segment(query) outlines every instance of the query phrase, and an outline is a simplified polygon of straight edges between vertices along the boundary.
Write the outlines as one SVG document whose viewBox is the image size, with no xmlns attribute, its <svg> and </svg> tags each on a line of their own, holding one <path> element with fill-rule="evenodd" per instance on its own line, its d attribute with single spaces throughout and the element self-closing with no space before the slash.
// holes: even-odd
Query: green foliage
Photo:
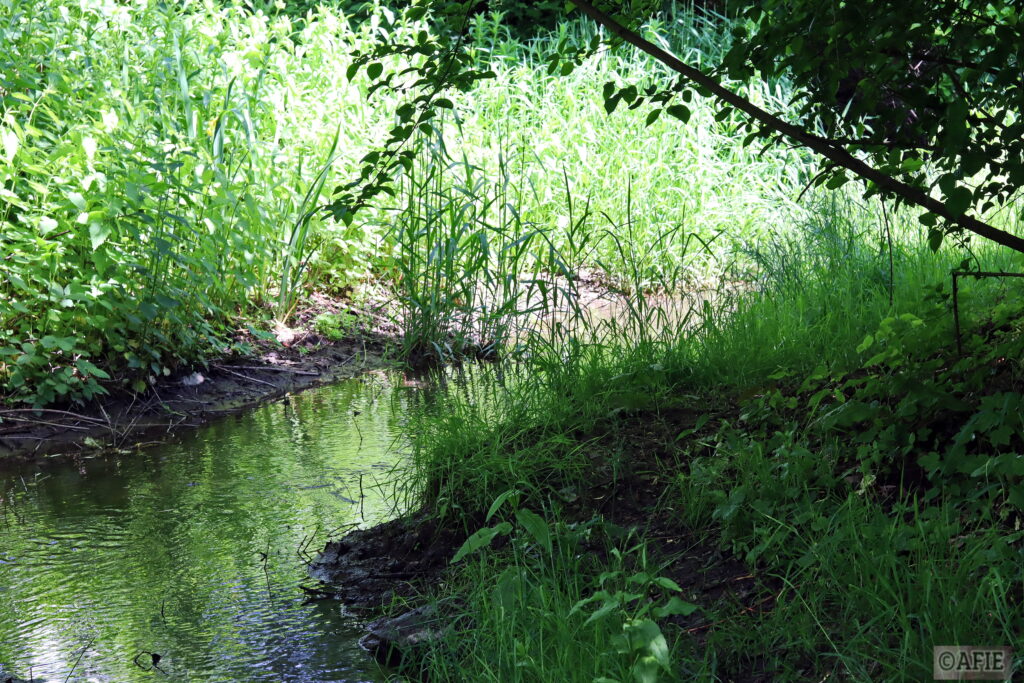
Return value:
<svg viewBox="0 0 1024 683">
<path fill-rule="evenodd" d="M 251 14 L 239 6 L 201 10 L 151 3 L 119 5 L 99 1 L 37 4 L 8 0 L 0 4 L 3 50 L 0 84 L 0 218 L 5 279 L 0 284 L 0 391 L 7 397 L 38 405 L 86 400 L 113 387 L 142 391 L 153 377 L 231 349 L 235 317 L 255 315 L 256 305 L 275 297 L 282 316 L 292 307 L 318 242 L 311 234 L 332 230 L 312 211 L 333 157 L 329 134 L 321 141 L 296 141 L 293 109 L 283 106 L 293 91 L 314 79 L 313 65 L 295 50 L 290 22 Z M 365 271 L 365 254 L 351 259 L 351 241 L 365 242 L 358 229 L 344 229 L 331 246 L 338 256 L 330 271 L 350 282 L 354 272 Z M 340 58 L 323 49 L 338 32 L 351 42 L 359 38 L 328 17 L 303 29 L 302 43 L 322 58 Z M 310 180 L 303 168 L 306 157 L 323 160 L 321 173 Z M 297 113 L 308 120 L 312 111 L 306 106 Z M 338 131 L 337 126 L 322 120 L 324 130 Z"/>
<path fill-rule="evenodd" d="M 520 675 L 495 664 L 504 658 L 545 666 L 547 678 L 590 674 L 576 659 L 592 645 L 616 656 L 617 677 L 659 670 L 657 633 L 644 621 L 650 617 L 668 643 L 673 674 L 684 677 L 732 679 L 755 668 L 782 680 L 841 675 L 865 679 L 929 676 L 933 642 L 995 642 L 1011 638 L 1021 625 L 1020 595 L 1007 598 L 1021 580 L 1020 433 L 1021 331 L 1018 281 L 978 281 L 960 292 L 969 356 L 955 357 L 947 273 L 960 259 L 954 249 L 933 254 L 904 212 L 894 216 L 896 277 L 891 304 L 887 253 L 868 224 L 869 209 L 838 200 L 820 205 L 803 241 L 784 235 L 753 250 L 760 278 L 755 289 L 720 298 L 700 312 L 700 322 L 671 343 L 600 349 L 582 345 L 538 346 L 519 373 L 504 374 L 495 397 L 467 404 L 455 398 L 445 415 L 417 422 L 414 458 L 421 499 L 449 523 L 509 535 L 512 550 L 483 543 L 459 560 L 460 580 L 451 586 L 477 629 L 458 636 L 488 657 L 439 657 L 430 661 L 431 671 L 470 671 L 483 680 Z M 629 602 L 643 582 L 663 574 L 618 561 L 610 551 L 596 567 L 579 561 L 543 574 L 534 562 L 546 556 L 546 541 L 513 513 L 524 500 L 568 501 L 610 469 L 614 487 L 640 444 L 624 442 L 621 462 L 602 460 L 621 432 L 633 439 L 678 414 L 703 413 L 657 447 L 671 490 L 650 503 L 654 514 L 675 515 L 683 527 L 708 535 L 776 584 L 763 610 L 737 612 L 734 604 L 702 605 L 711 624 L 704 651 L 695 656 L 660 623 L 655 609 L 670 606 L 673 590 L 650 602 Z M 535 650 L 514 633 L 544 610 L 556 612 L 543 632 L 557 647 Z M 488 595 L 498 583 L 518 586 L 529 575 L 530 600 L 499 604 Z M 1017 255 L 982 249 L 975 253 L 983 269 L 1018 270 Z M 574 625 L 593 616 L 594 632 Z M 555 549 L 563 537 L 549 524 Z M 576 630 L 557 632 L 555 622 Z"/>
<path fill-rule="evenodd" d="M 549 30 L 555 27 L 558 22 L 564 19 L 566 4 L 563 0 L 536 0 L 532 1 L 516 0 L 493 0 L 489 4 L 489 9 L 493 12 L 500 15 L 501 22 L 510 27 L 515 34 L 523 38 L 535 37 L 544 30 Z"/>
<path fill-rule="evenodd" d="M 641 544 L 624 552 L 615 547 L 609 551 L 614 569 L 602 572 L 598 579 L 599 589 L 589 596 L 577 602 L 569 612 L 571 616 L 597 605 L 589 614 L 585 623 L 600 621 L 612 622 L 618 631 L 609 640 L 615 652 L 630 661 L 630 672 L 634 680 L 647 683 L 659 680 L 665 675 L 672 676 L 674 672 L 667 641 L 659 625 L 655 620 L 678 615 L 687 616 L 698 610 L 698 606 L 682 600 L 676 595 L 683 590 L 670 578 L 650 574 L 647 570 L 646 548 Z M 626 558 L 631 553 L 638 556 L 639 571 L 629 572 L 623 570 Z"/>
<path fill-rule="evenodd" d="M 224 151 L 223 140 L 238 134 L 237 124 L 220 113 L 232 100 L 202 104 L 189 80 L 194 52 L 173 30 L 155 38 L 151 29 L 174 17 L 148 14 L 149 23 L 132 24 L 129 9 L 86 3 L 78 7 L 7 2 L 0 10 L 11 22 L 5 34 L 5 63 L 0 114 L 6 153 L 0 172 L 2 187 L 3 252 L 7 273 L 0 295 L 6 303 L 0 335 L 6 362 L 0 366 L 0 380 L 9 394 L 40 406 L 58 400 L 84 400 L 107 390 L 99 383 L 115 372 L 141 389 L 146 377 L 168 373 L 178 363 L 224 347 L 218 323 L 225 320 L 224 306 L 238 300 L 238 292 L 255 284 L 249 265 L 253 254 L 267 250 L 262 235 L 236 229 L 263 218 L 233 197 L 229 188 L 240 167 L 232 150 Z M 137 89 L 141 79 L 154 80 L 164 95 L 131 103 L 118 100 Z M 93 86 L 110 75 L 123 57 L 131 61 L 109 85 L 113 98 Z M 115 58 L 109 48 L 133 41 L 137 50 Z M 199 132 L 198 118 L 217 120 L 215 131 Z M 71 28 L 66 33 L 49 30 L 64 23 Z"/>
<path fill-rule="evenodd" d="M 476 14 L 467 25 L 468 65 L 495 78 L 472 81 L 473 92 L 446 95 L 447 104 L 398 149 L 396 200 L 382 190 L 351 223 L 313 211 L 319 195 L 388 160 L 374 148 L 396 126 L 391 114 L 408 104 L 403 88 L 374 86 L 432 57 L 414 51 L 357 65 L 351 81 L 322 79 L 322 72 L 344 73 L 354 66 L 351 54 L 374 55 L 380 35 L 398 44 L 440 45 L 430 14 L 374 7 L 352 16 L 330 9 L 306 15 L 301 23 L 241 4 L 215 6 L 111 5 L 100 1 L 37 7 L 13 0 L 0 5 L 7 19 L 3 97 L 0 218 L 5 222 L 1 253 L 12 277 L 0 285 L 3 394 L 35 404 L 86 399 L 105 389 L 144 389 L 152 378 L 229 349 L 239 319 L 273 315 L 285 319 L 309 285 L 337 292 L 374 275 L 396 285 L 408 349 L 445 357 L 466 349 L 493 350 L 540 307 L 570 307 L 571 289 L 564 277 L 584 266 L 600 266 L 630 291 L 701 278 L 721 270 L 722 255 L 770 229 L 785 230 L 793 210 L 781 197 L 801 182 L 803 163 L 798 157 L 745 153 L 729 126 L 719 124 L 704 100 L 691 102 L 692 125 L 681 129 L 664 118 L 649 124 L 620 112 L 609 121 L 591 79 L 663 78 L 650 61 L 627 49 L 595 56 L 569 77 L 550 72 L 550 58 L 559 44 L 589 46 L 598 33 L 583 21 L 567 23 L 527 44 L 514 39 L 492 13 Z M 696 54 L 716 54 L 721 29 L 710 22 L 677 46 Z M 39 344 L 44 337 L 75 341 L 71 350 Z M 57 31 L 66 14 L 75 20 L 67 36 Z M 53 48 L 65 37 L 79 49 L 66 52 Z M 413 158 L 420 141 L 431 141 L 426 156 Z M 442 234 L 456 242 L 432 253 Z M 421 102 L 402 109 L 415 121 Z M 775 101 L 785 93 L 765 90 L 760 95 Z M 713 250 L 687 248 L 700 241 Z"/>
<path fill-rule="evenodd" d="M 837 190 L 854 176 L 867 182 L 866 196 L 877 194 L 926 209 L 919 219 L 929 230 L 933 250 L 937 250 L 945 233 L 968 231 L 1024 252 L 1024 240 L 975 216 L 988 216 L 1015 197 L 1024 175 L 1020 132 L 1021 96 L 1011 85 L 1016 77 L 1019 11 L 976 2 L 957 5 L 921 0 L 910 7 L 894 3 L 881 8 L 845 7 L 838 11 L 816 4 L 741 3 L 742 21 L 735 27 L 733 46 L 708 74 L 691 54 L 681 60 L 663 48 L 675 47 L 652 27 L 663 23 L 660 17 L 645 25 L 661 3 L 638 0 L 595 4 L 581 1 L 576 5 L 611 33 L 585 43 L 562 39 L 547 59 L 549 74 L 568 76 L 605 46 L 612 49 L 627 41 L 643 50 L 680 77 L 658 83 L 606 81 L 602 93 L 609 116 L 624 102 L 631 110 L 647 105 L 646 125 L 654 124 L 664 112 L 686 124 L 695 93 L 715 96 L 718 122 L 733 122 L 746 143 L 794 141 L 824 157 L 824 165 L 808 184 Z M 463 39 L 477 3 L 423 1 L 409 10 L 420 17 L 435 9 L 443 24 L 453 27 L 433 42 L 426 36 L 413 45 L 383 45 L 362 59 L 372 62 L 374 81 L 384 73 L 379 60 L 394 54 L 420 54 L 426 61 L 412 70 L 418 78 L 396 87 L 417 90 L 383 150 L 334 203 L 335 214 L 345 218 L 387 187 L 394 172 L 401 166 L 411 132 L 452 104 L 440 94 L 449 89 L 462 90 L 495 74 L 470 58 L 476 50 Z M 744 84 L 757 80 L 773 83 L 782 78 L 795 85 L 795 107 L 775 108 L 744 91 Z M 389 73 L 375 85 L 391 89 L 395 74 Z M 931 197 L 931 190 L 940 190 L 943 202 Z"/>
<path fill-rule="evenodd" d="M 351 315 L 346 314 L 322 313 L 313 318 L 313 327 L 316 332 L 331 341 L 335 342 L 340 341 L 352 335 L 355 330 L 356 319 Z"/>
<path fill-rule="evenodd" d="M 646 546 L 631 533 L 595 519 L 575 524 L 549 520 L 518 503 L 524 498 L 520 490 L 511 489 L 498 496 L 491 505 L 486 520 L 499 516 L 514 519 L 483 527 L 470 535 L 453 557 L 459 588 L 466 591 L 464 606 L 454 620 L 475 623 L 474 629 L 452 634 L 449 640 L 434 644 L 426 654 L 424 667 L 440 678 L 449 678 L 452 672 L 495 680 L 634 680 L 644 682 L 676 679 L 671 647 L 658 622 L 672 616 L 692 614 L 698 607 L 679 598 L 682 589 L 649 561 Z M 606 547 L 607 566 L 582 553 L 583 548 Z"/>
<path fill-rule="evenodd" d="M 984 214 L 1010 200 L 1024 182 L 1024 124 L 1021 120 L 1024 98 L 1020 88 L 1009 86 L 1019 80 L 1019 46 L 1024 39 L 1019 7 L 971 0 L 951 3 L 916 0 L 912 2 L 828 5 L 814 2 L 746 3 L 725 67 L 734 79 L 744 80 L 757 73 L 767 77 L 786 77 L 794 84 L 797 101 L 794 117 L 808 128 L 866 154 L 879 169 L 910 184 L 941 193 L 954 216 L 973 211 Z M 921 219 L 934 226 L 935 217 L 926 213 Z M 823 179 L 840 177 L 826 172 Z"/>
</svg>

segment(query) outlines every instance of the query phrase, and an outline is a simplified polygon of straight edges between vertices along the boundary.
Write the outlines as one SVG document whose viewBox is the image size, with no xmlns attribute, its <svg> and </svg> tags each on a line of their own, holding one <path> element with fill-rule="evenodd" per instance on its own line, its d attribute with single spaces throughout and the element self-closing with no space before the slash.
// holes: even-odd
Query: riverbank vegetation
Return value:
<svg viewBox="0 0 1024 683">
<path fill-rule="evenodd" d="M 466 538 L 432 600 L 448 626 L 405 663 L 440 681 L 921 679 L 930 675 L 933 644 L 1016 645 L 1024 628 L 1020 279 L 962 277 L 954 293 L 950 271 L 1021 272 L 1021 254 L 921 230 L 921 210 L 860 195 L 834 182 L 800 148 L 748 148 L 741 117 L 696 94 L 683 110 L 630 108 L 629 84 L 663 86 L 675 77 L 660 62 L 627 44 L 594 51 L 567 68 L 551 56 L 604 35 L 584 18 L 563 18 L 548 28 L 508 27 L 501 12 L 475 14 L 461 35 L 469 64 L 493 76 L 433 103 L 438 113 L 403 134 L 410 144 L 393 181 L 355 215 L 324 208 L 381 161 L 380 145 L 413 118 L 401 88 L 378 87 L 387 73 L 424 65 L 416 54 L 358 61 L 380 44 L 427 43 L 436 27 L 430 16 L 384 3 L 294 8 L 269 4 L 0 0 L 0 250 L 0 392 L 5 403 L 39 407 L 89 404 L 105 394 L 146 394 L 160 376 L 176 376 L 228 355 L 243 355 L 296 323 L 295 310 L 328 295 L 337 306 L 307 319 L 326 341 L 351 337 L 364 310 L 375 307 L 394 331 L 394 356 L 412 364 L 478 357 L 507 360 L 483 401 L 449 398 L 410 427 L 413 454 L 397 493 L 401 508 L 419 510 Z M 729 54 L 731 20 L 707 8 L 669 4 L 642 31 L 693 65 L 718 64 Z M 781 76 L 729 84 L 749 100 L 777 112 L 792 106 L 792 84 Z M 589 277 L 619 302 L 608 316 L 585 309 L 579 289 Z M 992 208 L 985 220 L 1015 235 L 1020 217 Z"/>
<path fill-rule="evenodd" d="M 596 30 L 579 20 L 529 41 L 514 37 L 495 15 L 477 15 L 471 28 L 475 55 L 497 75 L 463 97 L 394 190 L 348 225 L 318 210 L 335 187 L 348 183 L 391 126 L 401 98 L 380 88 L 371 95 L 367 78 L 345 78 L 354 54 L 386 36 L 402 41 L 431 26 L 380 6 L 362 14 L 327 7 L 304 14 L 266 13 L 243 4 L 31 3 L 13 0 L 3 3 L 2 172 L 4 280 L 1 285 L 0 380 L 6 400 L 39 406 L 87 401 L 106 392 L 145 392 L 154 379 L 226 354 L 245 353 L 249 342 L 291 321 L 297 302 L 314 289 L 349 298 L 382 287 L 396 304 L 387 309 L 403 331 L 405 354 L 446 355 L 499 342 L 528 308 L 555 307 L 556 278 L 588 265 L 634 286 L 706 281 L 724 272 L 739 247 L 788 228 L 787 217 L 801 212 L 792 200 L 811 171 L 796 153 L 759 155 L 742 148 L 731 121 L 715 121 L 712 109 L 697 110 L 689 127 L 627 115 L 607 116 L 594 82 L 647 73 L 651 62 L 629 51 L 602 54 L 569 78 L 549 73 L 545 57 L 561 39 L 587 40 Z M 720 50 L 711 20 L 683 12 L 674 22 L 693 26 L 678 47 L 695 55 Z M 778 88 L 751 85 L 773 102 L 784 95 Z"/>
<path fill-rule="evenodd" d="M 466 542 L 446 593 L 456 593 L 452 635 L 425 656 L 423 667 L 444 680 L 805 680 L 841 676 L 862 680 L 916 680 L 930 676 L 935 642 L 1018 642 L 1022 613 L 1019 387 L 1020 309 L 1016 287 L 982 286 L 967 295 L 972 316 L 964 356 L 957 355 L 949 309 L 948 269 L 956 265 L 953 253 L 938 256 L 902 229 L 894 260 L 899 279 L 890 304 L 887 256 L 864 244 L 853 216 L 820 207 L 809 237 L 776 246 L 757 290 L 736 296 L 728 309 L 705 309 L 684 338 L 622 348 L 560 347 L 542 355 L 532 380 L 520 383 L 492 407 L 457 405 L 446 419 L 419 427 L 414 479 L 429 509 L 481 538 L 509 535 L 512 542 L 498 546 Z M 1009 269 L 1018 260 L 992 252 L 990 262 Z"/>
</svg>

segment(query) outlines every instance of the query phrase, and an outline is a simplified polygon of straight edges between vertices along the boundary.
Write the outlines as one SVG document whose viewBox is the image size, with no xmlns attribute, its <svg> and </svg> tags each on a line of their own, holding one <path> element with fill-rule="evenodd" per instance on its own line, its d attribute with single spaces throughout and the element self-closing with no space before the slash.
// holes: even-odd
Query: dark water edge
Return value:
<svg viewBox="0 0 1024 683">
<path fill-rule="evenodd" d="M 135 452 L 41 463 L 0 472 L 0 673 L 48 681 L 219 681 L 380 681 L 386 677 L 356 644 L 362 626 L 333 600 L 306 604 L 300 585 L 309 584 L 305 564 L 325 542 L 356 526 L 366 527 L 394 515 L 402 504 L 387 491 L 404 459 L 403 424 L 411 408 L 430 399 L 423 387 L 377 374 L 318 389 L 217 422 L 182 436 L 181 441 Z M 160 655 L 158 666 L 167 676 L 153 670 L 151 652 Z"/>
</svg>

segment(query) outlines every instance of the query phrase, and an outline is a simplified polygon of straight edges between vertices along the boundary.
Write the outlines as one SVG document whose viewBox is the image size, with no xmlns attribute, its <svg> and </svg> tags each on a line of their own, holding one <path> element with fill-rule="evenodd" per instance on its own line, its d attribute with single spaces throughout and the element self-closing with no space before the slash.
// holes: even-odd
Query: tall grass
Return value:
<svg viewBox="0 0 1024 683">
<path fill-rule="evenodd" d="M 0 5 L 5 64 L 0 117 L 6 152 L 2 169 L 5 279 L 0 288 L 4 301 L 0 372 L 6 394 L 39 404 L 70 398 L 83 399 L 103 391 L 112 371 L 139 390 L 145 388 L 145 378 L 165 374 L 179 364 L 225 348 L 231 319 L 276 287 L 281 269 L 282 224 L 295 222 L 308 179 L 298 176 L 290 186 L 277 177 L 277 165 L 285 162 L 268 144 L 265 61 L 272 40 L 289 36 L 289 27 L 246 15 L 238 8 L 197 14 L 171 4 L 120 5 L 101 2 L 39 4 L 8 0 Z M 238 43 L 249 42 L 245 68 L 232 69 L 231 51 L 220 52 L 230 33 Z"/>
<path fill-rule="evenodd" d="M 656 479 L 673 482 L 650 509 L 739 557 L 775 588 L 766 609 L 752 611 L 728 602 L 703 604 L 706 640 L 701 644 L 662 622 L 673 664 L 649 680 L 729 680 L 762 674 L 783 680 L 839 676 L 860 680 L 919 680 L 931 671 L 931 646 L 943 643 L 1014 643 L 1022 622 L 1020 544 L 1011 505 L 983 524 L 977 512 L 1020 484 L 1012 475 L 972 487 L 952 472 L 912 475 L 926 443 L 925 431 L 908 454 L 884 434 L 894 420 L 837 430 L 807 403 L 815 378 L 848 377 L 877 384 L 877 402 L 898 401 L 916 385 L 925 386 L 918 403 L 901 403 L 908 424 L 926 424 L 937 413 L 948 429 L 969 429 L 968 415 L 931 400 L 937 368 L 955 361 L 948 273 L 965 255 L 954 248 L 933 254 L 917 231 L 914 215 L 889 214 L 894 237 L 892 288 L 881 210 L 843 197 L 828 197 L 817 204 L 799 238 L 784 234 L 761 242 L 750 256 L 760 278 L 748 288 L 710 300 L 675 340 L 596 347 L 582 343 L 539 350 L 499 399 L 484 406 L 461 403 L 417 426 L 413 480 L 420 500 L 450 524 L 481 528 L 494 504 L 517 490 L 519 504 L 545 513 L 552 529 L 596 476 L 616 482 L 628 471 L 649 427 L 667 423 L 668 439 L 653 447 L 662 456 Z M 448 588 L 457 622 L 474 624 L 430 653 L 426 666 L 444 680 L 586 680 L 635 674 L 643 652 L 624 646 L 622 637 L 647 599 L 641 590 L 628 599 L 605 590 L 607 624 L 573 608 L 605 587 L 602 577 L 617 569 L 609 554 L 594 550 L 593 522 L 580 526 L 576 542 L 591 544 L 563 563 L 523 531 L 511 545 L 470 558 Z M 906 332 L 890 369 L 865 364 L 864 340 L 908 312 L 922 323 Z M 965 294 L 979 327 L 999 304 L 1020 309 L 1015 282 L 986 283 Z M 973 253 L 985 268 L 1020 270 L 1019 256 L 981 247 Z M 513 607 L 503 601 L 499 583 L 511 576 L 528 586 Z M 719 422 L 682 422 L 671 432 L 673 415 L 705 413 Z M 861 437 L 874 428 L 876 448 Z M 953 373 L 971 373 L 970 358 Z"/>
<path fill-rule="evenodd" d="M 5 278 L 0 370 L 6 396 L 38 404 L 89 397 L 116 385 L 145 389 L 147 379 L 212 353 L 224 353 L 240 323 L 269 314 L 285 318 L 305 291 L 318 287 L 340 290 L 369 277 L 398 275 L 420 258 L 433 227 L 442 217 L 477 221 L 444 258 L 448 264 L 489 263 L 444 281 L 478 280 L 447 313 L 425 312 L 420 292 L 404 298 L 407 350 L 461 345 L 451 335 L 471 336 L 484 348 L 510 337 L 508 321 L 537 306 L 556 306 L 537 273 L 567 275 L 583 264 L 600 267 L 634 286 L 653 286 L 682 267 L 693 282 L 721 269 L 722 256 L 773 226 L 784 230 L 784 197 L 807 173 L 798 154 L 756 156 L 740 147 L 728 121 L 716 121 L 701 101 L 688 127 L 661 120 L 644 129 L 639 115 L 605 116 L 599 92 L 603 80 L 666 78 L 645 58 L 627 49 L 596 55 L 568 78 L 548 75 L 545 58 L 559 39 L 588 41 L 594 29 L 580 20 L 528 41 L 513 39 L 495 15 L 477 17 L 472 27 L 473 50 L 498 76 L 460 99 L 455 117 L 443 131 L 450 155 L 428 154 L 414 174 L 431 173 L 430 203 L 415 185 L 427 177 L 402 179 L 405 204 L 394 230 L 395 207 L 381 203 L 347 226 L 311 210 L 323 192 L 354 177 L 361 159 L 389 129 L 399 96 L 380 90 L 369 99 L 363 79 L 343 80 L 352 53 L 380 39 L 407 40 L 429 25 L 397 18 L 389 30 L 382 25 L 383 4 L 352 22 L 341 10 L 322 7 L 298 19 L 253 12 L 241 3 L 113 4 L 102 0 L 44 3 L 4 0 L 0 7 L 5 69 L 0 91 Z M 683 41 L 674 47 L 698 60 L 718 54 L 723 33 L 713 19 L 690 9 L 670 19 Z M 680 244 L 695 235 L 717 249 L 680 259 Z M 471 312 L 478 329 L 456 331 L 443 319 Z M 630 226 L 627 251 L 612 237 L 623 224 Z M 415 285 L 403 274 L 400 287 L 438 288 L 442 280 Z M 772 85 L 756 96 L 779 99 L 785 94 Z M 626 253 L 644 254 L 642 262 L 622 260 Z M 627 191 L 635 210 L 623 217 Z"/>
<path fill-rule="evenodd" d="M 730 253 L 775 231 L 787 231 L 802 211 L 792 202 L 811 172 L 807 158 L 798 152 L 771 150 L 763 155 L 743 146 L 734 120 L 717 121 L 710 101 L 695 99 L 692 119 L 686 126 L 668 117 L 645 126 L 645 112 L 623 110 L 607 116 L 600 88 L 605 81 L 637 83 L 638 87 L 668 82 L 671 78 L 662 66 L 631 48 L 599 53 L 567 76 L 548 73 L 548 58 L 559 40 L 585 46 L 597 29 L 586 21 L 562 23 L 551 36 L 518 43 L 493 17 L 479 16 L 473 27 L 474 45 L 497 76 L 463 98 L 459 143 L 477 164 L 493 170 L 493 149 L 512 132 L 514 144 L 522 148 L 528 198 L 524 203 L 524 219 L 539 225 L 568 226 L 561 174 L 565 173 L 575 195 L 590 202 L 595 260 L 615 276 L 626 276 L 632 268 L 623 261 L 623 250 L 605 233 L 629 222 L 633 245 L 647 256 L 644 274 L 652 286 L 674 268 L 686 267 L 691 280 L 701 281 L 721 273 Z M 649 27 L 651 34 L 693 63 L 715 63 L 728 44 L 725 20 L 703 10 L 682 7 Z M 784 111 L 787 92 L 782 84 L 752 84 L 744 88 L 749 97 Z M 680 260 L 680 247 L 693 233 L 716 248 L 711 252 L 690 251 Z M 561 249 L 568 237 L 564 229 L 554 232 L 554 243 Z M 622 215 L 631 204 L 633 215 Z"/>
<path fill-rule="evenodd" d="M 397 206 L 384 237 L 394 251 L 391 263 L 406 357 L 449 360 L 468 353 L 493 358 L 513 337 L 531 311 L 531 295 L 536 293 L 541 264 L 535 256 L 546 231 L 524 223 L 520 211 L 521 194 L 509 169 L 509 161 L 503 155 L 499 160 L 496 179 L 488 177 L 464 157 L 454 160 L 444 148 L 442 140 L 435 140 L 400 179 Z"/>
<path fill-rule="evenodd" d="M 936 254 L 924 243 L 913 212 L 889 213 L 893 242 L 886 240 L 883 208 L 839 195 L 819 195 L 796 229 L 751 246 L 748 255 L 755 284 L 748 294 L 723 298 L 718 306 L 710 308 L 688 347 L 694 355 L 693 369 L 707 386 L 723 381 L 738 386 L 761 382 L 775 372 L 810 373 L 822 365 L 827 371 L 840 373 L 857 367 L 863 356 L 856 347 L 887 316 L 911 313 L 923 318 L 936 344 L 953 344 L 953 325 L 950 301 L 950 272 L 971 254 L 981 268 L 1009 272 L 1020 271 L 1024 262 L 1015 252 L 981 244 L 972 253 L 951 245 Z M 983 316 L 1008 283 L 975 284 L 968 296 L 975 321 Z"/>
</svg>

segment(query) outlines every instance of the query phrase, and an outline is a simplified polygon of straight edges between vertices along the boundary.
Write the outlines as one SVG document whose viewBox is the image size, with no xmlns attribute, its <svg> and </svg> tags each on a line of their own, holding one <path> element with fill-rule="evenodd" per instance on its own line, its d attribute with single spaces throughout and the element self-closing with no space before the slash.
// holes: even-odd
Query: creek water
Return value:
<svg viewBox="0 0 1024 683">
<path fill-rule="evenodd" d="M 403 425 L 409 410 L 429 393 L 378 374 L 299 394 L 181 435 L 172 444 L 87 458 L 45 460 L 28 467 L 0 468 L 0 675 L 40 681 L 112 681 L 294 682 L 377 681 L 386 678 L 357 646 L 360 627 L 334 600 L 306 603 L 300 585 L 310 584 L 303 559 L 354 525 L 368 525 L 394 514 L 396 504 L 386 485 L 404 458 Z"/>
</svg>

